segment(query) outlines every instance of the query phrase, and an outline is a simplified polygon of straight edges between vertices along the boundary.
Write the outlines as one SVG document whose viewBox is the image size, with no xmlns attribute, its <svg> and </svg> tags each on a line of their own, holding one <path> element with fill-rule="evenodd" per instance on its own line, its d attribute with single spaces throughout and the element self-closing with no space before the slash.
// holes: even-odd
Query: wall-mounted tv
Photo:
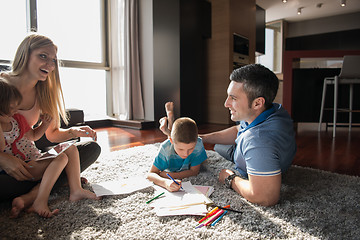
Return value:
<svg viewBox="0 0 360 240">
<path fill-rule="evenodd" d="M 240 66 L 244 65 L 249 64 L 249 39 L 245 37 L 235 33 L 233 35 L 233 56 L 234 68 L 240 67 Z"/>
<path fill-rule="evenodd" d="M 233 42 L 234 44 L 233 49 L 235 53 L 238 53 L 244 55 L 249 56 L 249 42 L 248 38 L 242 36 L 238 34 L 234 33 L 233 36 Z"/>
</svg>

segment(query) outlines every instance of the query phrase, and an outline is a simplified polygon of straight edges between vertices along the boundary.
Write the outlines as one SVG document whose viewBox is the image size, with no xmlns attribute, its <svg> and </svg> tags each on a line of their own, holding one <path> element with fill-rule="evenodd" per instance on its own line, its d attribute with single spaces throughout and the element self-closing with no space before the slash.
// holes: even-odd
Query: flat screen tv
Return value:
<svg viewBox="0 0 360 240">
<path fill-rule="evenodd" d="M 234 33 L 233 36 L 233 50 L 234 52 L 242 55 L 249 56 L 249 39 L 238 34 Z"/>
</svg>

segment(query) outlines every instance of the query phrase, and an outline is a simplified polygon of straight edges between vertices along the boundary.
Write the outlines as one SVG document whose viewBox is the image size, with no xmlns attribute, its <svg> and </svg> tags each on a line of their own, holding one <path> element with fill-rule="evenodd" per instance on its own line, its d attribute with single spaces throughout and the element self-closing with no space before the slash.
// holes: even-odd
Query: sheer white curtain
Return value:
<svg viewBox="0 0 360 240">
<path fill-rule="evenodd" d="M 144 119 L 144 109 L 143 105 L 141 84 L 140 77 L 138 28 L 138 0 L 112 0 L 110 1 L 111 47 L 111 75 L 113 102 L 113 115 L 118 118 L 123 120 Z"/>
</svg>

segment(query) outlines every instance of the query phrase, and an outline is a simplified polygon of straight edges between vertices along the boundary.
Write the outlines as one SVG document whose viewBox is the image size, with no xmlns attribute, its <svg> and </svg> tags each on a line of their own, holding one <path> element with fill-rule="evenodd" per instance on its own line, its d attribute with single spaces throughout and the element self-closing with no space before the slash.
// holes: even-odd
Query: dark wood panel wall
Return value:
<svg viewBox="0 0 360 240">
<path fill-rule="evenodd" d="M 206 118 L 208 123 L 227 124 L 233 123 L 230 118 L 229 110 L 224 107 L 224 103 L 226 99 L 227 95 L 226 91 L 229 84 L 229 76 L 233 69 L 233 34 L 237 33 L 249 39 L 249 62 L 254 64 L 255 60 L 256 34 L 256 5 L 255 0 L 211 0 L 212 8 L 212 36 L 207 42 L 207 74 L 206 79 L 207 83 L 206 96 L 206 102 L 207 110 Z"/>
<path fill-rule="evenodd" d="M 163 104 L 167 101 L 175 101 L 175 116 L 189 116 L 199 123 L 231 123 L 229 112 L 223 105 L 226 98 L 226 90 L 229 83 L 229 76 L 233 69 L 233 34 L 236 33 L 249 38 L 249 63 L 255 63 L 256 31 L 256 4 L 254 0 L 153 0 L 153 11 L 154 87 L 154 119 L 156 123 L 165 113 Z"/>
</svg>

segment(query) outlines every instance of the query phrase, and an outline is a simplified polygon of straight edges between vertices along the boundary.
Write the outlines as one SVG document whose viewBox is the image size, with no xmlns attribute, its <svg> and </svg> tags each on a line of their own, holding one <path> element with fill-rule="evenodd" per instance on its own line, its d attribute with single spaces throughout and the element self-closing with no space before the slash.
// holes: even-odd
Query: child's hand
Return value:
<svg viewBox="0 0 360 240">
<path fill-rule="evenodd" d="M 177 184 L 173 181 L 171 179 L 167 179 L 166 182 L 166 189 L 171 192 L 175 192 L 180 190 L 181 186 L 181 180 L 175 180 L 180 184 Z"/>
<path fill-rule="evenodd" d="M 43 124 L 49 124 L 52 120 L 52 118 L 49 114 L 45 113 L 41 115 L 40 118 Z"/>
</svg>

